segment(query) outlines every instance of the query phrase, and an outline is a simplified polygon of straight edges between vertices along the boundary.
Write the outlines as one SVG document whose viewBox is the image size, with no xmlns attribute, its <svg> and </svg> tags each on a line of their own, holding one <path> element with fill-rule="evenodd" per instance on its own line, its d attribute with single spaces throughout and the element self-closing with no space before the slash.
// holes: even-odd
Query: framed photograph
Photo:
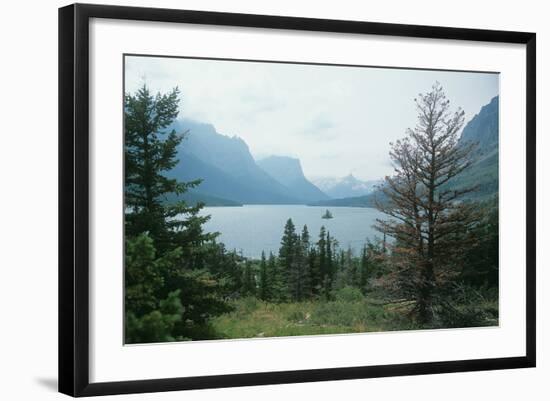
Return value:
<svg viewBox="0 0 550 401">
<path fill-rule="evenodd" d="M 531 33 L 225 13 L 76 4 L 59 9 L 59 391 L 74 396 L 84 396 L 533 367 L 535 362 L 535 34 Z"/>
</svg>

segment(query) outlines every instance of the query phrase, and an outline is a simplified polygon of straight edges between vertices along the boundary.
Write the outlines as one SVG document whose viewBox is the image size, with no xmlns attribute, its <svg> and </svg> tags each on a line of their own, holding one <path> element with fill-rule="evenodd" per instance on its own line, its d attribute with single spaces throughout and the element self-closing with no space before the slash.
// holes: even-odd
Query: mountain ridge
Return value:
<svg viewBox="0 0 550 401">
<path fill-rule="evenodd" d="M 304 204 L 313 198 L 303 198 L 294 193 L 295 188 L 290 188 L 284 185 L 274 178 L 258 165 L 244 140 L 236 136 L 231 137 L 218 132 L 212 124 L 204 123 L 187 119 L 178 119 L 169 128 L 185 134 L 183 140 L 179 146 L 177 155 L 179 162 L 168 175 L 183 181 L 189 181 L 197 179 L 203 179 L 196 189 L 191 190 L 199 201 L 201 196 L 219 198 L 239 204 Z M 208 199 L 204 199 L 205 203 L 209 204 Z"/>
<path fill-rule="evenodd" d="M 311 181 L 330 197 L 335 199 L 351 197 L 356 197 L 369 194 L 373 191 L 376 185 L 380 183 L 380 180 L 372 180 L 364 181 L 357 178 L 351 173 L 346 176 L 339 178 L 318 178 Z"/>
<path fill-rule="evenodd" d="M 256 161 L 258 165 L 268 174 L 286 187 L 289 188 L 293 195 L 307 202 L 323 200 L 329 199 L 329 196 L 322 191 L 305 177 L 299 159 L 286 156 L 277 156 L 273 155 Z"/>
</svg>

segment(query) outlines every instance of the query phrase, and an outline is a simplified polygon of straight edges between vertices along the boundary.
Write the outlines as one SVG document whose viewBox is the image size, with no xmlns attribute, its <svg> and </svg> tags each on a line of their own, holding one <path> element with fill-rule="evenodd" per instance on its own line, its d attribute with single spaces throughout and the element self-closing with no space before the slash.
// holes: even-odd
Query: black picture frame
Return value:
<svg viewBox="0 0 550 401">
<path fill-rule="evenodd" d="M 535 367 L 536 362 L 535 263 L 536 207 L 535 201 L 536 56 L 536 33 L 439 27 L 290 17 L 98 5 L 74 4 L 59 9 L 59 391 L 72 396 L 86 396 L 243 386 L 411 375 Z M 89 22 L 91 18 L 98 18 L 279 29 L 458 40 L 524 44 L 526 48 L 526 147 L 527 155 L 526 232 L 527 236 L 526 281 L 526 352 L 524 356 L 516 357 L 386 365 L 222 375 L 93 383 L 89 381 L 89 184 L 88 100 Z"/>
</svg>

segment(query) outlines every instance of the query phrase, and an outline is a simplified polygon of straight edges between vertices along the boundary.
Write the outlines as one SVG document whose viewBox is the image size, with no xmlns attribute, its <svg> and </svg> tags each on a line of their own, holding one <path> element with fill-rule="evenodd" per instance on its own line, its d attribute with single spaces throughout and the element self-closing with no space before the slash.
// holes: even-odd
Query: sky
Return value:
<svg viewBox="0 0 550 401">
<path fill-rule="evenodd" d="M 273 155 L 299 157 L 306 177 L 313 179 L 329 177 L 341 177 L 351 174 L 363 180 L 379 179 L 393 172 L 388 155 L 389 143 L 403 137 L 407 128 L 415 126 L 417 117 L 414 99 L 418 94 L 427 92 L 437 80 L 441 83 L 451 103 L 451 109 L 463 108 L 467 122 L 499 92 L 499 74 L 463 72 L 295 64 L 152 57 L 125 56 L 125 92 L 133 93 L 145 83 L 152 91 L 164 93 L 178 85 L 181 94 L 179 118 L 186 118 L 214 125 L 219 133 L 243 138 L 255 159 Z"/>
</svg>

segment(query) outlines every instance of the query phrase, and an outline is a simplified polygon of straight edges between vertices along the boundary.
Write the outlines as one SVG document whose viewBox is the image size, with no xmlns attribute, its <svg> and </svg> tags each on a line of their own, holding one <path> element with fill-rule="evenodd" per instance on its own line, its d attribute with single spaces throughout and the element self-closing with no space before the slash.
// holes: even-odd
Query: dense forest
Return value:
<svg viewBox="0 0 550 401">
<path fill-rule="evenodd" d="M 460 143 L 459 134 L 464 122 L 464 112 L 453 112 L 441 86 L 436 83 L 430 91 L 416 99 L 418 123 L 404 138 L 391 145 L 390 156 L 396 172 L 381 183 L 375 205 L 387 218 L 378 220 L 379 237 L 365 243 L 359 251 L 342 247 L 324 226 L 319 232 L 310 233 L 307 226 L 297 227 L 290 218 L 282 228 L 279 252 L 264 253 L 259 259 L 245 257 L 218 241 L 219 234 L 206 232 L 204 225 L 210 217 L 199 214 L 204 204 L 186 202 L 184 195 L 201 184 L 201 179 L 181 182 L 170 173 L 178 166 L 178 146 L 185 147 L 187 132 L 179 132 L 172 126 L 179 112 L 180 93 L 177 88 L 166 94 L 152 94 L 145 85 L 136 92 L 125 96 L 125 342 L 130 343 L 278 336 L 494 325 L 498 323 L 498 197 L 477 199 L 468 195 L 478 191 L 476 185 L 457 187 L 448 184 L 477 161 L 476 143 Z"/>
</svg>

